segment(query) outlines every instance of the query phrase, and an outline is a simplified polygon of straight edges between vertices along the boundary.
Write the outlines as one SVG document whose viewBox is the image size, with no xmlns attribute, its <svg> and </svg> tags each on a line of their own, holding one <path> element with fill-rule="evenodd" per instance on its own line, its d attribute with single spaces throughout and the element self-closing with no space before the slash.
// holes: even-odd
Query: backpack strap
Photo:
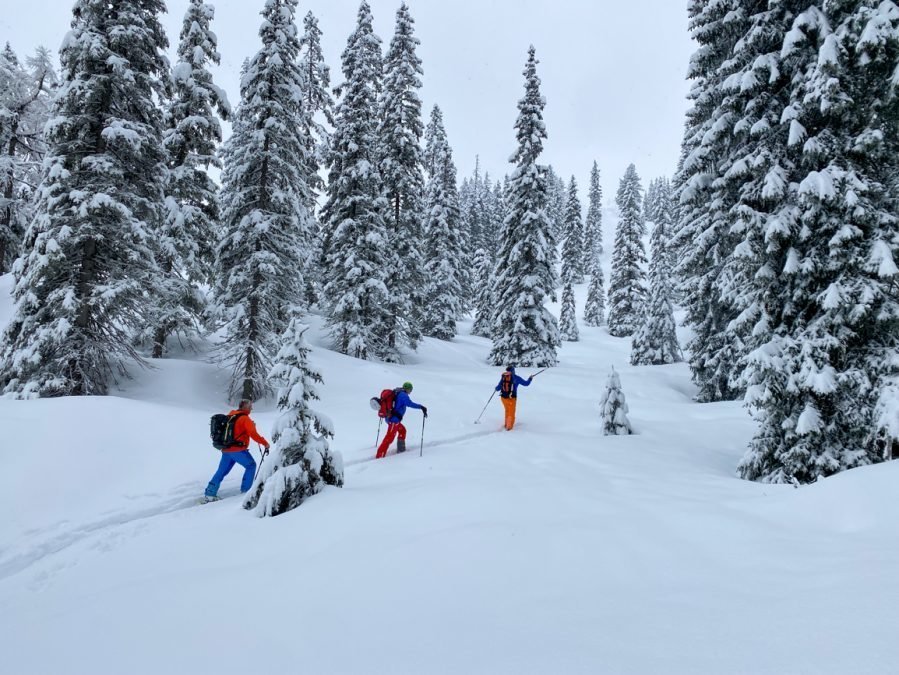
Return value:
<svg viewBox="0 0 899 675">
<path fill-rule="evenodd" d="M 234 437 L 234 433 L 233 430 L 236 424 L 236 421 L 241 417 L 249 414 L 245 411 L 241 411 L 229 416 L 226 426 L 225 433 L 225 439 L 229 436 L 234 440 L 234 444 L 238 443 Z M 228 447 L 234 447 L 232 445 Z"/>
</svg>

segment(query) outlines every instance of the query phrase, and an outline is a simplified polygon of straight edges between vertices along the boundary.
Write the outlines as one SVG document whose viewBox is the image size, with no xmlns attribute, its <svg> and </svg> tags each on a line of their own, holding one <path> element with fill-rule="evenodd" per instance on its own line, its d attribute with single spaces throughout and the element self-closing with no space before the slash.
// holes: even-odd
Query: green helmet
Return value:
<svg viewBox="0 0 899 675">
<path fill-rule="evenodd" d="M 402 388 L 404 390 L 408 392 L 410 392 L 414 389 L 412 383 L 407 381 L 403 383 Z"/>
</svg>

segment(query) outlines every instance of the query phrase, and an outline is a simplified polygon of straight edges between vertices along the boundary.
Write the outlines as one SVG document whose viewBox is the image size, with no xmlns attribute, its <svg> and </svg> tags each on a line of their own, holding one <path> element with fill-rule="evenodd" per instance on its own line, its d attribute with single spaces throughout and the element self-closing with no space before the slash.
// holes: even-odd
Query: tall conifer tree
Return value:
<svg viewBox="0 0 899 675">
<path fill-rule="evenodd" d="M 421 86 L 422 65 L 416 51 L 420 41 L 414 36 L 414 20 L 404 2 L 397 12 L 395 31 L 384 64 L 384 80 L 380 106 L 380 170 L 389 206 L 386 221 L 394 259 L 389 264 L 390 273 L 386 278 L 390 316 L 387 329 L 387 343 L 391 351 L 390 360 L 398 360 L 400 349 L 407 346 L 414 348 L 421 337 L 421 310 L 425 302 L 422 295 L 424 281 L 421 243 L 424 230 L 422 220 L 425 182 L 423 174 L 421 102 L 418 93 Z"/>
<path fill-rule="evenodd" d="M 566 341 L 579 341 L 579 333 L 577 324 L 576 305 L 571 280 L 569 279 L 564 283 L 561 301 L 561 308 L 559 324 L 562 339 Z"/>
<path fill-rule="evenodd" d="M 494 259 L 488 252 L 481 248 L 476 251 L 473 262 L 474 268 L 474 283 L 475 289 L 474 308 L 475 316 L 471 331 L 472 335 L 489 338 L 492 334 L 492 328 L 493 316 L 495 312 L 493 286 L 493 271 Z"/>
<path fill-rule="evenodd" d="M 581 205 L 578 197 L 576 179 L 572 176 L 569 184 L 567 201 L 565 210 L 564 231 L 562 255 L 562 276 L 564 281 L 570 281 L 576 284 L 583 283 L 585 272 L 585 242 L 583 222 L 581 215 Z"/>
<path fill-rule="evenodd" d="M 74 3 L 72 29 L 60 52 L 63 83 L 54 103 L 53 118 L 46 130 L 49 150 L 44 166 L 37 213 L 25 236 L 26 254 L 16 269 L 15 313 L 3 337 L 0 377 L 5 392 L 23 397 L 105 394 L 111 377 L 137 357 L 131 344 L 132 331 L 147 322 L 147 290 L 155 287 L 158 276 L 151 240 L 160 223 L 165 169 L 161 143 L 162 119 L 155 100 L 164 95 L 168 66 L 164 53 L 168 43 L 158 17 L 164 10 L 163 0 L 149 0 L 139 3 L 111 3 L 104 0 L 78 0 Z"/>
<path fill-rule="evenodd" d="M 899 346 L 899 266 L 899 218 L 897 176 L 899 149 L 899 102 L 894 75 L 899 67 L 899 12 L 892 3 L 865 1 L 795 8 L 772 6 L 754 15 L 746 38 L 743 78 L 767 76 L 732 97 L 733 110 L 743 103 L 748 125 L 767 124 L 766 134 L 746 137 L 743 125 L 735 125 L 734 166 L 745 165 L 733 229 L 744 235 L 734 263 L 734 285 L 724 289 L 742 310 L 738 322 L 751 342 L 744 379 L 748 403 L 761 424 L 739 469 L 745 478 L 774 482 L 804 482 L 881 460 L 892 433 L 882 414 L 884 399 L 895 396 Z"/>
<path fill-rule="evenodd" d="M 328 126 L 334 126 L 334 102 L 331 92 L 331 80 L 330 69 L 325 60 L 321 43 L 322 32 L 319 27 L 318 20 L 312 12 L 308 12 L 304 18 L 304 29 L 300 41 L 300 52 L 299 61 L 303 84 L 302 94 L 304 103 L 306 128 L 303 133 L 311 159 L 308 180 L 312 202 L 307 206 L 315 218 L 315 225 L 313 245 L 309 247 L 310 257 L 305 266 L 305 294 L 307 303 L 311 305 L 318 302 L 323 282 L 323 260 L 324 231 L 318 218 L 319 198 L 324 191 L 324 182 L 321 176 L 321 169 L 327 165 L 331 138 Z"/>
<path fill-rule="evenodd" d="M 590 175 L 588 197 L 588 207 L 584 227 L 585 249 L 588 256 L 600 256 L 603 252 L 602 213 L 602 188 L 600 182 L 600 173 L 597 162 L 595 160 Z M 589 270 L 591 263 L 588 257 L 587 264 Z"/>
<path fill-rule="evenodd" d="M 330 134 L 326 125 L 334 125 L 334 102 L 331 92 L 330 69 L 325 60 L 321 43 L 322 32 L 314 13 L 310 12 L 304 18 L 304 31 L 300 41 L 300 69 L 303 81 L 303 97 L 306 114 L 305 119 L 307 126 L 304 136 L 307 140 L 312 159 L 309 183 L 313 190 L 313 195 L 318 195 L 323 189 L 323 182 L 319 174 L 320 169 L 327 163 L 327 155 L 330 142 Z"/>
<path fill-rule="evenodd" d="M 605 321 L 605 302 L 604 277 L 599 257 L 594 255 L 591 259 L 590 281 L 588 287 L 588 293 L 584 313 L 584 323 L 589 326 L 596 327 L 603 325 Z"/>
<path fill-rule="evenodd" d="M 676 274 L 680 283 L 679 293 L 686 311 L 685 323 L 694 331 L 688 346 L 693 379 L 698 388 L 697 399 L 704 402 L 735 399 L 741 394 L 736 379 L 736 364 L 744 350 L 741 344 L 725 331 L 739 313 L 723 296 L 720 287 L 725 262 L 730 258 L 739 240 L 730 234 L 728 220 L 720 216 L 721 208 L 709 209 L 714 200 L 713 189 L 732 139 L 726 124 L 720 124 L 719 110 L 725 93 L 724 83 L 739 69 L 733 56 L 736 47 L 748 32 L 746 6 L 738 0 L 724 0 L 712 3 L 705 0 L 691 0 L 689 7 L 690 30 L 699 47 L 691 58 L 688 75 L 692 82 L 690 97 L 694 103 L 687 116 L 680 169 L 675 179 L 677 193 L 678 217 L 671 246 L 676 262 Z M 755 133 L 764 133 L 764 126 L 759 126 Z"/>
<path fill-rule="evenodd" d="M 441 117 L 438 112 L 432 117 L 437 128 L 434 137 L 434 145 L 431 149 L 434 174 L 429 178 L 427 199 L 428 209 L 425 231 L 426 259 L 424 272 L 426 305 L 423 323 L 425 334 L 440 339 L 448 340 L 456 335 L 456 322 L 462 315 L 465 305 L 465 293 L 469 283 L 469 274 L 466 264 L 466 239 L 459 207 L 459 197 L 456 187 L 457 172 Z"/>
<path fill-rule="evenodd" d="M 356 28 L 349 38 L 342 56 L 342 65 L 345 81 L 340 87 L 341 99 L 338 107 L 330 157 L 328 199 L 323 212 L 326 224 L 325 254 L 326 263 L 324 295 L 329 306 L 327 322 L 336 350 L 358 358 L 395 358 L 396 351 L 386 343 L 391 319 L 386 281 L 392 259 L 390 240 L 384 218 L 389 206 L 383 195 L 381 177 L 378 171 L 377 104 L 381 75 L 380 40 L 373 32 L 371 10 L 366 1 L 359 8 Z"/>
<path fill-rule="evenodd" d="M 209 282 L 214 256 L 214 245 L 219 218 L 217 186 L 207 172 L 209 168 L 222 168 L 216 153 L 222 138 L 220 119 L 229 119 L 230 107 L 224 91 L 214 85 L 209 67 L 220 62 L 216 37 L 210 27 L 214 14 L 214 8 L 200 0 L 190 0 L 183 22 L 177 54 L 178 60 L 172 72 L 173 93 L 165 108 L 163 141 L 168 167 L 166 186 L 165 218 L 157 236 L 158 251 L 157 256 L 162 276 L 154 294 L 153 318 L 144 332 L 143 339 L 151 338 L 154 359 L 163 355 L 168 337 L 173 334 L 190 337 L 199 331 L 201 317 L 206 305 L 197 285 Z"/>
<path fill-rule="evenodd" d="M 260 36 L 263 46 L 247 64 L 241 84 L 241 101 L 232 135 L 225 147 L 222 198 L 223 229 L 216 254 L 216 315 L 224 322 L 225 338 L 220 348 L 220 362 L 232 369 L 231 396 L 236 399 L 257 399 L 271 392 L 268 375 L 279 346 L 278 341 L 293 313 L 302 310 L 305 271 L 314 235 L 314 223 L 309 209 L 311 188 L 307 181 L 312 161 L 308 140 L 303 134 L 308 127 L 302 96 L 303 78 L 298 65 L 299 42 L 295 14 L 298 0 L 265 0 Z"/>
<path fill-rule="evenodd" d="M 40 181 L 42 160 L 47 151 L 42 131 L 49 117 L 57 79 L 49 51 L 41 46 L 23 65 L 8 44 L 0 54 L 0 275 L 10 270 L 13 262 L 18 256 L 22 237 L 25 229 L 33 216 L 34 188 Z"/>
<path fill-rule="evenodd" d="M 537 60 L 532 45 L 524 72 L 526 93 L 518 104 L 519 112 L 516 127 L 519 146 L 512 158 L 515 167 L 507 194 L 509 201 L 509 213 L 504 224 L 495 274 L 497 309 L 490 360 L 494 365 L 511 364 L 539 367 L 555 366 L 560 338 L 557 322 L 544 306 L 546 298 L 553 297 L 556 280 L 554 266 L 552 227 L 546 212 L 547 197 L 546 168 L 538 164 L 546 134 L 542 113 L 545 101 L 539 90 L 540 82 L 536 72 Z"/>
<path fill-rule="evenodd" d="M 608 298 L 609 309 L 608 320 L 609 333 L 617 338 L 632 335 L 639 323 L 645 300 L 644 274 L 643 267 L 647 262 L 642 238 L 645 228 L 642 211 L 642 189 L 634 164 L 628 168 L 620 183 L 616 201 L 619 211 L 619 219 L 612 258 L 612 268 L 609 285 Z"/>
<path fill-rule="evenodd" d="M 672 224 L 669 186 L 666 180 L 656 180 L 654 199 L 654 223 L 650 241 L 651 253 L 649 272 L 650 289 L 648 301 L 638 331 L 632 340 L 631 365 L 659 365 L 677 362 L 682 358 L 677 338 L 672 304 L 671 263 L 669 243 Z"/>
</svg>

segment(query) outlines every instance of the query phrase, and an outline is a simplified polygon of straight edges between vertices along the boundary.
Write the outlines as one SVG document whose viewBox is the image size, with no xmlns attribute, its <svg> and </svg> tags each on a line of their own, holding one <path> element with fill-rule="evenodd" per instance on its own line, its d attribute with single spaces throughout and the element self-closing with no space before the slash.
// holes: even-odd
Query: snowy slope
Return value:
<svg viewBox="0 0 899 675">
<path fill-rule="evenodd" d="M 114 397 L 0 403 L 0 423 L 6 431 L 0 487 L 6 507 L 0 526 L 0 642 L 5 673 L 42 673 L 890 673 L 899 669 L 895 627 L 899 621 L 899 525 L 892 513 L 899 463 L 848 472 L 803 489 L 747 483 L 733 474 L 753 427 L 740 404 L 695 405 L 687 366 L 629 368 L 629 345 L 597 329 L 581 327 L 582 342 L 563 345 L 560 366 L 538 377 L 521 398 L 516 431 L 501 431 L 501 405 L 494 399 L 481 425 L 473 425 L 500 373 L 484 364 L 488 342 L 467 336 L 450 343 L 427 341 L 405 367 L 361 362 L 327 351 L 316 320 L 313 359 L 326 378 L 320 409 L 333 418 L 347 466 L 346 488 L 330 489 L 287 515 L 259 521 L 240 509 L 239 499 L 194 506 L 218 459 L 206 440 L 208 416 L 222 408 L 225 374 L 205 361 L 205 352 L 167 361 L 122 383 Z M 370 462 L 378 423 L 366 399 L 407 379 L 415 384 L 413 398 L 429 406 L 423 458 L 418 456 L 422 420 L 416 410 L 408 415 L 410 453 Z M 598 400 L 610 364 L 619 369 L 637 436 L 610 438 L 599 435 Z M 266 434 L 275 414 L 262 405 L 254 415 Z M 224 483 L 223 495 L 237 492 L 237 472 Z"/>
</svg>

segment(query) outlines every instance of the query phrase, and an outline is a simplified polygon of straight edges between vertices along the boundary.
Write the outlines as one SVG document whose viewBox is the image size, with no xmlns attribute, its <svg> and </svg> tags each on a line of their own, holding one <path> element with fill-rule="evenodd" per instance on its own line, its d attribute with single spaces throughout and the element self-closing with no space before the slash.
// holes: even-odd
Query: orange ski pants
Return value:
<svg viewBox="0 0 899 675">
<path fill-rule="evenodd" d="M 517 400 L 518 399 L 510 397 L 501 399 L 505 412 L 505 430 L 512 430 L 515 423 L 515 419 Z"/>
</svg>

